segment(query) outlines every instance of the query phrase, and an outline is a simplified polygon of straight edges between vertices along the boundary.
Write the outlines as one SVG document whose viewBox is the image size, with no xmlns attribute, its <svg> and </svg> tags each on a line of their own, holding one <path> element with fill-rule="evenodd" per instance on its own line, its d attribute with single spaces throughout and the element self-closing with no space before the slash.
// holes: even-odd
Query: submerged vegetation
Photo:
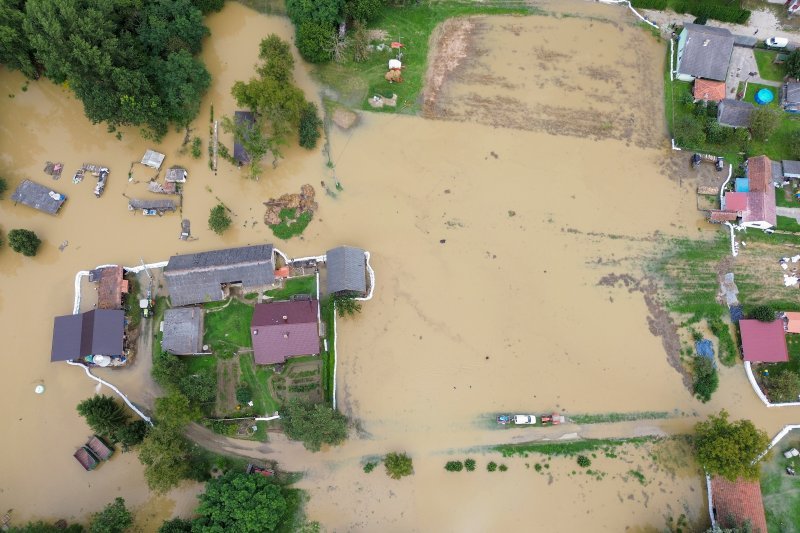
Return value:
<svg viewBox="0 0 800 533">
<path fill-rule="evenodd" d="M 403 477 L 411 475 L 414 473 L 412 459 L 406 453 L 394 452 L 390 452 L 384 458 L 384 463 L 387 475 L 393 479 L 400 479 Z"/>
</svg>

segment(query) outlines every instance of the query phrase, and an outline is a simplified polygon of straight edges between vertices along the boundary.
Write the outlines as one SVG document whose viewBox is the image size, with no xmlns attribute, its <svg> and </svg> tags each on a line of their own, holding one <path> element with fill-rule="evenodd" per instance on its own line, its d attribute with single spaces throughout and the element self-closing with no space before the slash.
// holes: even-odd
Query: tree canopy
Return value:
<svg viewBox="0 0 800 533">
<path fill-rule="evenodd" d="M 250 475 L 240 472 L 229 472 L 222 476 L 208 481 L 205 492 L 199 496 L 200 504 L 196 511 L 200 516 L 194 523 L 193 531 L 200 533 L 215 533 L 219 531 L 235 531 L 241 533 L 256 533 L 274 531 L 280 527 L 289 515 L 289 503 L 283 489 L 268 478 L 260 475 Z"/>
<path fill-rule="evenodd" d="M 800 78 L 800 49 L 796 49 L 791 52 L 785 62 L 786 71 L 789 77 L 796 78 Z"/>
<path fill-rule="evenodd" d="M 399 479 L 413 474 L 413 460 L 405 453 L 393 452 L 387 454 L 384 459 L 384 463 L 387 475 L 394 479 Z"/>
<path fill-rule="evenodd" d="M 729 423 L 727 411 L 723 410 L 717 415 L 711 415 L 707 421 L 696 423 L 695 448 L 699 463 L 711 474 L 720 475 L 732 481 L 740 477 L 748 479 L 758 479 L 760 468 L 758 463 L 753 464 L 756 459 L 768 447 L 769 439 L 765 432 L 755 427 L 750 420 L 740 420 Z"/>
<path fill-rule="evenodd" d="M 771 322 L 775 320 L 776 316 L 776 312 L 771 306 L 767 305 L 760 305 L 753 308 L 750 313 L 750 317 L 762 322 Z"/>
<path fill-rule="evenodd" d="M 771 106 L 756 106 L 750 116 L 750 131 L 754 139 L 759 140 L 767 140 L 772 133 L 778 128 L 783 118 L 783 111 L 777 107 Z"/>
<path fill-rule="evenodd" d="M 290 439 L 302 441 L 305 447 L 312 451 L 319 451 L 322 444 L 338 445 L 347 438 L 347 418 L 337 411 L 325 405 L 319 404 L 313 405 L 295 398 L 289 401 L 281 413 L 286 434 Z"/>
<path fill-rule="evenodd" d="M 220 203 L 211 209 L 210 211 L 208 223 L 211 230 L 220 235 L 229 228 L 232 222 L 231 218 L 228 215 L 225 206 Z M 182 365 L 176 358 L 177 363 L 171 363 L 170 367 L 177 364 Z"/>
<path fill-rule="evenodd" d="M 77 404 L 77 409 L 78 413 L 85 418 L 87 423 L 94 433 L 106 436 L 112 436 L 118 431 L 126 425 L 128 417 L 124 409 L 113 397 L 102 395 L 95 395 Z"/>
<path fill-rule="evenodd" d="M 38 73 L 34 57 L 34 53 L 23 26 L 26 17 L 25 12 L 25 0 L 6 0 L 0 4 L 0 62 L 9 68 L 19 70 L 29 78 L 38 78 Z"/>
<path fill-rule="evenodd" d="M 127 509 L 123 498 L 117 497 L 113 503 L 109 504 L 100 512 L 93 516 L 90 527 L 90 533 L 121 533 L 131 526 L 133 522 L 132 514 Z"/>
<path fill-rule="evenodd" d="M 12 229 L 8 234 L 8 239 L 10 247 L 16 252 L 28 257 L 32 257 L 36 255 L 41 244 L 41 241 L 38 237 L 35 232 L 25 229 Z"/>
</svg>

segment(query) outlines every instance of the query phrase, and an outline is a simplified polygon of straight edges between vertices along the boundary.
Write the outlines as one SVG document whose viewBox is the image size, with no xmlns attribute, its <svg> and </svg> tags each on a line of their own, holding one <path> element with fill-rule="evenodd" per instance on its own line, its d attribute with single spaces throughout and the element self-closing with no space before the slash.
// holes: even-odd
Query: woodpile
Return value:
<svg viewBox="0 0 800 533">
<path fill-rule="evenodd" d="M 315 189 L 309 184 L 304 184 L 301 188 L 301 193 L 284 194 L 276 199 L 272 198 L 263 204 L 267 207 L 264 220 L 267 225 L 275 225 L 281 223 L 280 212 L 285 209 L 291 209 L 295 211 L 293 218 L 299 217 L 302 213 L 307 212 L 313 213 L 318 209 L 318 205 L 315 201 Z"/>
</svg>

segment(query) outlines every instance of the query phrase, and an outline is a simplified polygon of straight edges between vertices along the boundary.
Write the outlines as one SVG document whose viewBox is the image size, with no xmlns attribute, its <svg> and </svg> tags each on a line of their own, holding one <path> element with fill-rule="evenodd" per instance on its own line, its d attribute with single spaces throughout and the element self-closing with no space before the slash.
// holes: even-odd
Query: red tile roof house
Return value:
<svg viewBox="0 0 800 533">
<path fill-rule="evenodd" d="M 711 480 L 711 490 L 714 515 L 718 525 L 724 528 L 737 528 L 749 522 L 752 533 L 767 533 L 767 527 L 760 485 L 758 480 L 752 481 L 741 479 L 732 482 L 720 476 L 714 476 Z"/>
<path fill-rule="evenodd" d="M 723 212 L 736 213 L 741 219 L 741 226 L 759 229 L 767 229 L 777 225 L 776 203 L 771 160 L 765 156 L 759 156 L 748 159 L 747 172 L 749 183 L 749 192 L 728 192 L 724 195 Z M 716 215 L 716 221 L 722 221 L 724 215 Z M 711 211 L 712 218 L 715 212 Z"/>
<path fill-rule="evenodd" d="M 750 362 L 768 363 L 788 361 L 788 353 L 783 320 L 777 320 L 770 322 L 763 322 L 753 319 L 741 319 L 739 323 L 741 335 L 743 359 Z"/>
<path fill-rule="evenodd" d="M 320 351 L 319 325 L 317 319 L 317 300 L 283 301 L 256 305 L 251 324 L 251 336 L 256 364 L 267 365 L 284 363 L 288 357 L 307 355 L 317 355 Z"/>
</svg>

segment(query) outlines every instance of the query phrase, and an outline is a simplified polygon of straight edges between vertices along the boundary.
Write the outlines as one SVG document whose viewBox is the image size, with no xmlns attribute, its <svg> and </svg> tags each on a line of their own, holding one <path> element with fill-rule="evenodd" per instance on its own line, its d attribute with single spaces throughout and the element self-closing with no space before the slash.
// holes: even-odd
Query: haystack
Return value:
<svg viewBox="0 0 800 533">
<path fill-rule="evenodd" d="M 277 199 L 272 198 L 268 201 L 264 203 L 267 208 L 264 220 L 267 225 L 275 225 L 281 223 L 280 212 L 285 209 L 291 209 L 295 211 L 293 218 L 299 217 L 302 213 L 307 212 L 313 213 L 318 209 L 318 205 L 315 201 L 315 189 L 309 184 L 304 184 L 301 188 L 301 193 L 284 194 Z"/>
</svg>

